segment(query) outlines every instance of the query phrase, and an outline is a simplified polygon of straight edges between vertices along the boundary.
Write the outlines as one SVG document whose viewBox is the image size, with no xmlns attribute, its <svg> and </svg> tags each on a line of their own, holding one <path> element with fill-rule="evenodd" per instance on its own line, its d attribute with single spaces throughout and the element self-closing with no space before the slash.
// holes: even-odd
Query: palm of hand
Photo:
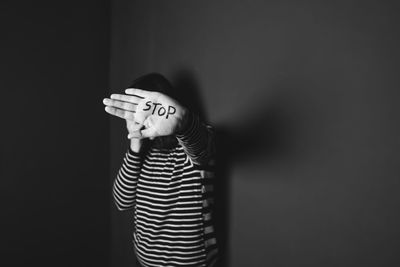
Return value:
<svg viewBox="0 0 400 267">
<path fill-rule="evenodd" d="M 148 92 L 138 103 L 136 110 L 134 121 L 140 125 L 143 125 L 146 129 L 142 131 L 142 135 L 149 137 L 161 136 L 165 136 L 173 134 L 182 126 L 183 121 L 186 111 L 177 101 L 163 94 L 155 92 Z"/>
<path fill-rule="evenodd" d="M 154 92 L 137 89 L 127 89 L 125 91 L 126 95 L 120 94 L 115 94 L 111 95 L 111 98 L 105 98 L 102 102 L 106 105 L 105 110 L 110 114 L 125 119 L 127 123 L 127 127 L 131 138 L 154 138 L 154 137 L 171 135 L 177 133 L 183 126 L 186 122 L 188 113 L 186 108 L 182 106 L 175 100 L 168 96 L 158 92 Z"/>
<path fill-rule="evenodd" d="M 134 132 L 141 130 L 143 127 L 143 125 L 136 122 L 132 119 L 126 119 L 126 123 L 128 132 L 130 134 L 136 133 Z"/>
</svg>

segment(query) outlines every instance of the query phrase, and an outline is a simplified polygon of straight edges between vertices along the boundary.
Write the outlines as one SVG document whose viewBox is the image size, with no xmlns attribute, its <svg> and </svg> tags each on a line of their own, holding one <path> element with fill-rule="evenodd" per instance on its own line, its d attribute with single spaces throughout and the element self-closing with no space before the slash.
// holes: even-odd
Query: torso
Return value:
<svg viewBox="0 0 400 267">
<path fill-rule="evenodd" d="M 211 237 L 209 233 L 210 226 L 208 206 L 204 183 L 204 176 L 205 172 L 194 165 L 185 153 L 182 146 L 179 145 L 172 149 L 160 149 L 152 148 L 145 156 L 138 181 L 136 195 L 136 204 L 134 212 L 135 220 L 135 226 L 134 241 L 138 257 L 143 266 L 207 266 L 207 256 L 210 257 L 210 250 L 216 245 L 210 244 L 210 239 L 214 239 L 211 243 L 215 242 L 215 237 Z"/>
</svg>

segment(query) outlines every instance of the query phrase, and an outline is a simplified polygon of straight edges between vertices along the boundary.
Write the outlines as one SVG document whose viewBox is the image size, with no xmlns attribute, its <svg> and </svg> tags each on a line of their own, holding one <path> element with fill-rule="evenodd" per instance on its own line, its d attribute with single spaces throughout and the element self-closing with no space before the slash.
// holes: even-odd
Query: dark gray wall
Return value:
<svg viewBox="0 0 400 267">
<path fill-rule="evenodd" d="M 111 87 L 113 92 L 121 91 L 135 77 L 150 71 L 161 72 L 182 88 L 189 90 L 197 89 L 209 119 L 222 137 L 219 143 L 221 181 L 225 183 L 224 197 L 227 210 L 219 213 L 227 216 L 224 229 L 229 229 L 227 257 L 232 267 L 256 266 L 400 266 L 400 228 L 400 186 L 399 155 L 400 147 L 399 104 L 399 56 L 400 38 L 398 8 L 394 1 L 131 1 L 113 0 L 111 75 Z M 132 266 L 131 214 L 117 213 L 113 208 L 112 221 L 112 254 L 114 266 Z M 115 174 L 126 147 L 124 123 L 114 118 L 112 122 L 112 173 Z"/>
<path fill-rule="evenodd" d="M 0 167 L 1 191 L 1 266 L 108 266 L 109 244 L 109 131 L 108 118 L 103 110 L 102 99 L 108 90 L 109 20 L 109 1 L 89 1 L 1 1 L 0 6 L 1 19 L 0 46 L 1 129 Z"/>
</svg>

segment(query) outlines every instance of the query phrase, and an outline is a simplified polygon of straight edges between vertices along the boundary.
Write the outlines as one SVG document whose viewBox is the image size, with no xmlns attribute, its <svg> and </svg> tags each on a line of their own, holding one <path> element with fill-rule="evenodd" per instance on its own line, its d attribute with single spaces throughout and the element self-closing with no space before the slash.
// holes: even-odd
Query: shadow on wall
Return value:
<svg viewBox="0 0 400 267">
<path fill-rule="evenodd" d="M 293 103 L 288 103 L 286 97 L 282 96 L 274 96 L 270 103 L 252 111 L 244 122 L 239 124 L 234 127 L 227 125 L 213 125 L 216 131 L 217 159 L 217 164 L 215 186 L 215 221 L 220 252 L 220 263 L 218 266 L 226 267 L 230 266 L 228 261 L 231 257 L 229 252 L 230 228 L 229 218 L 231 209 L 230 192 L 231 185 L 230 176 L 233 164 L 252 161 L 258 158 L 267 159 L 267 162 L 276 162 L 276 160 L 283 159 L 287 160 L 294 153 L 292 152 L 294 135 L 292 116 L 287 113 L 288 107 L 293 107 Z M 197 112 L 203 120 L 207 122 L 207 118 L 202 101 L 199 88 L 194 75 L 191 71 L 185 70 L 179 70 L 171 78 L 177 93 L 180 97 L 179 101 L 185 105 L 191 107 L 191 110 Z"/>
<path fill-rule="evenodd" d="M 218 147 L 217 158 L 216 180 L 214 185 L 215 191 L 215 201 L 214 214 L 215 224 L 220 253 L 220 260 L 219 267 L 225 266 L 229 266 L 228 262 L 229 256 L 228 246 L 229 242 L 229 225 L 228 221 L 230 208 L 229 207 L 229 187 L 228 168 L 229 164 L 226 158 L 228 152 L 225 148 L 225 144 L 221 143 L 222 147 L 219 146 L 219 139 L 223 140 L 225 134 L 219 133 L 219 129 L 215 128 L 217 134 L 216 141 Z M 203 121 L 208 122 L 199 88 L 193 73 L 190 71 L 185 69 L 181 69 L 172 76 L 172 82 L 176 91 L 177 100 L 184 105 L 191 108 L 189 109 L 198 114 Z"/>
</svg>

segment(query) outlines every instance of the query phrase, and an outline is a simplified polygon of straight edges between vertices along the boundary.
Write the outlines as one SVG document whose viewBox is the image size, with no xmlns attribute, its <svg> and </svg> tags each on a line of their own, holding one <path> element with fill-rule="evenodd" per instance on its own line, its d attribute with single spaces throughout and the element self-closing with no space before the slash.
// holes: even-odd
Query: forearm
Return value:
<svg viewBox="0 0 400 267">
<path fill-rule="evenodd" d="M 183 128 L 176 134 L 178 141 L 184 148 L 187 155 L 191 158 L 193 162 L 199 165 L 208 165 L 212 159 L 215 153 L 214 140 L 214 134 L 212 128 L 208 126 L 201 122 L 198 116 L 190 112 L 187 116 L 186 121 Z"/>
<path fill-rule="evenodd" d="M 135 138 L 131 138 L 130 141 L 130 148 L 133 152 L 138 153 L 141 151 L 143 140 L 141 139 Z"/>
<path fill-rule="evenodd" d="M 140 172 L 141 162 L 141 158 L 138 153 L 136 153 L 133 151 L 128 151 L 126 154 L 113 185 L 113 195 L 115 204 L 119 210 L 125 210 L 129 209 L 134 206 L 136 195 L 137 180 Z"/>
</svg>

